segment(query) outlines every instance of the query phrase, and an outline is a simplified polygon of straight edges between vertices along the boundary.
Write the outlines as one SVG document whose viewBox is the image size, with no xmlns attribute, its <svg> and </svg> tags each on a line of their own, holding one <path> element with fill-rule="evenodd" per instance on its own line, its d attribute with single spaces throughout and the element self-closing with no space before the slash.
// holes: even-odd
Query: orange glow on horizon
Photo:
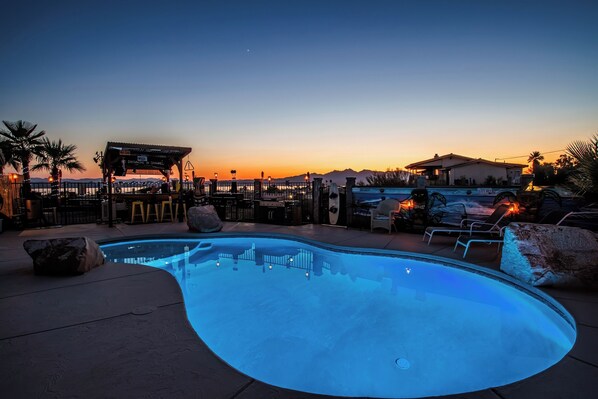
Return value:
<svg viewBox="0 0 598 399">
<path fill-rule="evenodd" d="M 440 155 L 452 153 L 493 161 L 500 156 L 512 157 L 512 148 L 499 148 L 483 146 L 482 139 L 477 149 L 466 143 L 432 146 L 416 141 L 397 148 L 386 145 L 378 145 L 370 146 L 367 141 L 360 145 L 356 142 L 340 144 L 337 149 L 330 145 L 320 145 L 293 143 L 292 150 L 278 148 L 273 146 L 259 151 L 248 151 L 242 148 L 233 148 L 224 153 L 221 147 L 195 148 L 188 159 L 194 166 L 195 177 L 213 178 L 214 173 L 218 173 L 220 180 L 231 180 L 231 170 L 236 170 L 236 179 L 241 180 L 249 180 L 261 177 L 261 172 L 276 179 L 294 176 L 302 180 L 307 172 L 321 174 L 337 170 L 353 169 L 358 172 L 364 169 L 379 171 L 398 168 L 404 169 L 405 165 L 433 157 L 436 152 Z M 87 169 L 81 173 L 73 173 L 63 172 L 63 179 L 98 179 L 102 176 L 100 167 L 92 161 L 97 145 L 93 144 L 89 150 L 79 146 L 76 156 Z M 505 162 L 527 164 L 527 155 L 520 158 L 508 159 Z M 545 162 L 554 162 L 561 153 L 545 154 Z M 567 138 L 549 148 L 564 148 L 571 139 Z M 141 175 L 130 173 L 123 179 L 156 177 L 147 175 Z M 38 178 L 47 178 L 47 174 L 33 172 L 30 176 Z M 178 179 L 180 175 L 178 170 L 175 166 L 172 177 Z M 533 145 L 527 153 L 543 149 Z M 185 141 L 177 140 L 173 145 L 185 145 Z M 5 168 L 5 173 L 13 172 L 12 168 Z M 523 149 L 522 155 L 527 151 Z"/>
</svg>

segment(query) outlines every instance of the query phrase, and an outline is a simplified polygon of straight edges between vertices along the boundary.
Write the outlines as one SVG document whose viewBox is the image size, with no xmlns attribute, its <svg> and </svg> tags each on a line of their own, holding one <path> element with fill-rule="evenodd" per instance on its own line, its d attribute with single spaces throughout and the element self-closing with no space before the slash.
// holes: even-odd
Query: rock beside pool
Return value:
<svg viewBox="0 0 598 399">
<path fill-rule="evenodd" d="M 575 227 L 519 223 L 513 223 L 506 228 L 500 270 L 522 281 L 535 286 L 557 286 L 598 287 L 598 235 L 591 231 Z"/>
<path fill-rule="evenodd" d="M 187 223 L 189 230 L 204 233 L 215 232 L 219 231 L 223 228 L 223 224 L 218 215 L 215 209 L 212 205 L 192 207 L 188 210 L 187 217 Z"/>
<path fill-rule="evenodd" d="M 34 273 L 40 275 L 63 275 L 82 274 L 105 263 L 105 258 L 97 243 L 86 237 L 76 237 L 72 238 L 65 238 L 42 240 L 26 240 L 23 245 L 28 254 L 32 257 L 34 265 Z"/>
</svg>

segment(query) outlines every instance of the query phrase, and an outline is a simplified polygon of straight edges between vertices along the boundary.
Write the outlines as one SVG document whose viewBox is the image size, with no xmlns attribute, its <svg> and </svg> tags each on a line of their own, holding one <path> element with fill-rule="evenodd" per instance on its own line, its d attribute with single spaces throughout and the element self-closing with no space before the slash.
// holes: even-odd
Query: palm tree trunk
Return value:
<svg viewBox="0 0 598 399">
<path fill-rule="evenodd" d="M 30 173 L 29 170 L 29 160 L 25 159 L 22 159 L 22 163 L 23 179 L 24 177 L 23 184 L 23 198 L 27 199 L 28 198 L 30 197 L 31 191 Z"/>
<path fill-rule="evenodd" d="M 56 168 L 52 168 L 51 175 L 52 179 L 51 188 L 51 196 L 57 205 L 58 204 L 59 194 L 59 183 L 60 185 L 59 176 L 59 170 Z"/>
</svg>

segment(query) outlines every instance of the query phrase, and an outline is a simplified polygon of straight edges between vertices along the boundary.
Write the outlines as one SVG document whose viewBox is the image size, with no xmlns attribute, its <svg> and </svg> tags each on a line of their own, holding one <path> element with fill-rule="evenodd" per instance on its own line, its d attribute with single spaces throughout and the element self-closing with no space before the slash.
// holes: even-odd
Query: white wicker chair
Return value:
<svg viewBox="0 0 598 399">
<path fill-rule="evenodd" d="M 395 215 L 400 212 L 400 202 L 396 200 L 392 199 L 385 199 L 379 203 L 377 207 L 371 211 L 371 232 L 376 228 L 383 228 L 388 230 L 389 234 L 391 233 L 394 226 Z"/>
</svg>

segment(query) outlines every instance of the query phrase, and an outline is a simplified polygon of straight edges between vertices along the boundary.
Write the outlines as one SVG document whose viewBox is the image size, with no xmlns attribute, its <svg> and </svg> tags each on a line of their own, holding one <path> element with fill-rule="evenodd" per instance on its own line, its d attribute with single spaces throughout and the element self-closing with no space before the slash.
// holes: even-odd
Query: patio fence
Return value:
<svg viewBox="0 0 598 399">
<path fill-rule="evenodd" d="M 191 194 L 197 191 L 192 182 L 183 182 L 183 192 L 187 207 L 208 203 L 213 205 L 223 221 L 254 221 L 279 224 L 299 224 L 311 222 L 312 206 L 311 184 L 307 182 L 265 182 L 258 184 L 254 181 L 223 181 L 207 181 L 203 188 L 206 195 L 196 196 Z M 23 199 L 23 182 L 12 182 L 9 191 L 13 194 L 10 199 L 10 213 L 4 208 L 5 215 L 14 227 L 19 228 L 106 222 L 108 218 L 107 195 L 107 186 L 99 182 L 61 182 L 53 186 L 49 183 L 30 183 L 31 195 L 27 199 Z M 147 198 L 147 203 L 151 203 L 151 191 L 160 191 L 162 183 L 154 180 L 117 181 L 112 184 L 114 197 L 119 199 L 113 208 L 113 220 L 130 222 L 132 199 Z M 178 192 L 178 182 L 170 182 L 170 193 Z"/>
<path fill-rule="evenodd" d="M 319 179 L 313 181 L 223 180 L 206 181 L 202 188 L 194 187 L 192 182 L 183 182 L 184 199 L 188 208 L 194 205 L 209 204 L 214 206 L 220 218 L 225 221 L 239 221 L 289 225 L 313 223 L 329 225 L 329 185 Z M 53 188 L 50 182 L 31 183 L 32 196 L 26 200 L 22 200 L 23 184 L 18 182 L 2 186 L 3 204 L 0 211 L 3 215 L 5 228 L 15 227 L 19 228 L 108 222 L 107 187 L 100 182 L 62 182 Z M 347 185 L 339 187 L 340 203 L 338 225 L 365 229 L 369 229 L 370 212 L 382 198 L 393 198 L 401 201 L 410 197 L 413 187 L 392 188 L 355 186 L 348 178 Z M 459 187 L 443 188 L 427 188 L 431 195 L 439 191 L 446 197 L 447 205 L 441 209 L 443 214 L 442 223 L 458 224 L 463 214 L 463 202 L 467 205 L 467 214 L 484 218 L 484 213 L 491 213 L 494 196 L 488 194 L 506 189 L 478 188 L 459 194 Z M 131 222 L 131 204 L 134 198 L 143 198 L 146 204 L 152 203 L 150 192 L 161 188 L 162 182 L 151 179 L 147 180 L 117 181 L 113 184 L 113 192 L 118 201 L 113 208 L 113 219 L 119 222 Z M 575 199 L 564 198 L 561 205 L 548 198 L 543 205 L 543 213 L 556 209 L 576 209 L 579 205 Z M 581 227 L 596 230 L 596 220 L 575 221 Z M 173 181 L 169 187 L 171 193 L 179 189 L 178 181 Z"/>
</svg>

